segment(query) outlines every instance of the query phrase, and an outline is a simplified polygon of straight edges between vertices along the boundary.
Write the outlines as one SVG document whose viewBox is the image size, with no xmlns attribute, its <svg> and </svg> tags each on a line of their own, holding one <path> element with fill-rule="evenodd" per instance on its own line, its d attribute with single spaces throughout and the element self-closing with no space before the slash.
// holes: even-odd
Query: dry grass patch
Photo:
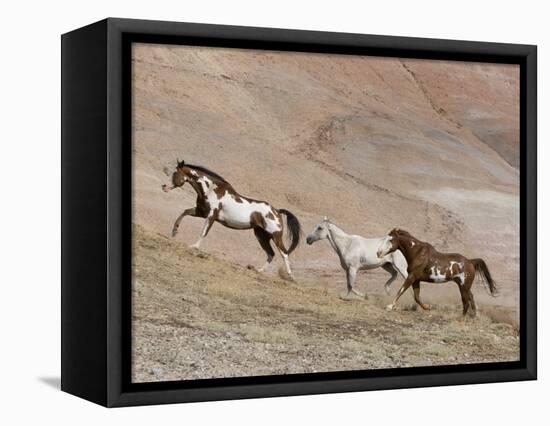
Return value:
<svg viewBox="0 0 550 426">
<path fill-rule="evenodd" d="M 190 250 L 179 242 L 134 226 L 133 293 L 133 376 L 136 381 L 166 380 L 367 369 L 380 368 L 516 360 L 519 356 L 519 342 L 516 330 L 507 322 L 498 322 L 495 315 L 486 315 L 484 306 L 478 318 L 462 318 L 458 305 L 435 306 L 428 312 L 414 309 L 406 303 L 397 311 L 385 312 L 383 297 L 372 297 L 368 301 L 358 300 L 345 301 L 318 284 L 325 278 L 312 272 L 292 283 L 274 274 L 262 274 L 225 261 L 203 252 Z"/>
</svg>

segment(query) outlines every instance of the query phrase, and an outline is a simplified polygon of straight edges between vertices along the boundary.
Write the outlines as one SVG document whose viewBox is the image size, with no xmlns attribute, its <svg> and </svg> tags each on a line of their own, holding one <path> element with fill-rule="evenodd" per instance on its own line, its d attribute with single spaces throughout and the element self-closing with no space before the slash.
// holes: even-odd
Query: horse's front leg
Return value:
<svg viewBox="0 0 550 426">
<path fill-rule="evenodd" d="M 387 311 L 388 310 L 392 310 L 395 306 L 397 302 L 402 295 L 416 280 L 412 275 L 409 275 L 400 289 L 397 294 L 392 303 L 386 306 Z"/>
<path fill-rule="evenodd" d="M 423 303 L 420 297 L 420 283 L 421 282 L 417 281 L 412 284 L 413 288 L 414 296 L 414 298 L 416 302 L 422 309 L 426 310 L 430 310 L 430 309 L 429 305 Z"/>
<path fill-rule="evenodd" d="M 217 215 L 216 214 L 212 214 L 207 217 L 203 226 L 203 228 L 199 237 L 199 238 L 196 243 L 190 246 L 190 248 L 197 249 L 199 249 L 202 241 L 207 235 L 209 231 L 217 217 Z"/>
<path fill-rule="evenodd" d="M 352 293 L 353 293 L 360 297 L 368 298 L 369 297 L 365 294 L 367 293 L 363 294 L 354 289 L 354 284 L 356 279 L 357 269 L 358 268 L 353 267 L 349 267 L 346 271 L 347 284 L 348 296 Z"/>
<path fill-rule="evenodd" d="M 173 226 L 172 233 L 172 237 L 175 237 L 177 234 L 179 226 L 182 220 L 185 216 L 196 216 L 196 208 L 194 207 L 195 208 L 190 208 L 185 210 L 176 220 Z"/>
</svg>

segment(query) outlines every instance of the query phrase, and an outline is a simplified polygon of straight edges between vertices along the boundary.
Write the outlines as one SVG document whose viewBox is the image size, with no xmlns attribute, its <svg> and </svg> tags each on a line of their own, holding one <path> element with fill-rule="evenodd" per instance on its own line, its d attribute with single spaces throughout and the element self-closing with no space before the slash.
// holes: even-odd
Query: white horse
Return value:
<svg viewBox="0 0 550 426">
<path fill-rule="evenodd" d="M 398 277 L 398 272 L 406 279 L 408 275 L 407 269 L 408 265 L 406 260 L 402 253 L 398 250 L 380 258 L 377 255 L 378 249 L 384 241 L 384 238 L 379 238 L 367 239 L 357 235 L 350 235 L 345 233 L 341 228 L 330 222 L 326 216 L 321 223 L 315 226 L 311 234 L 307 236 L 306 242 L 310 245 L 319 240 L 328 239 L 332 247 L 338 255 L 342 267 L 346 272 L 348 296 L 352 292 L 361 297 L 369 298 L 368 296 L 357 291 L 353 288 L 358 270 L 371 269 L 381 267 L 392 275 L 385 284 L 385 291 L 389 294 L 391 283 Z"/>
</svg>

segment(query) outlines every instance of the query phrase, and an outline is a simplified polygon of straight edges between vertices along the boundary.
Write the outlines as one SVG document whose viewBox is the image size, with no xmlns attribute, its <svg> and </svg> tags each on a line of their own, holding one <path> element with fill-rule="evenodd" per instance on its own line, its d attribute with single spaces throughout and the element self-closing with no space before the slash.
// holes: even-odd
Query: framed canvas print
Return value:
<svg viewBox="0 0 550 426">
<path fill-rule="evenodd" d="M 107 406 L 118 406 L 536 379 L 536 46 L 117 19 L 107 19 L 62 36 L 62 390 Z"/>
</svg>

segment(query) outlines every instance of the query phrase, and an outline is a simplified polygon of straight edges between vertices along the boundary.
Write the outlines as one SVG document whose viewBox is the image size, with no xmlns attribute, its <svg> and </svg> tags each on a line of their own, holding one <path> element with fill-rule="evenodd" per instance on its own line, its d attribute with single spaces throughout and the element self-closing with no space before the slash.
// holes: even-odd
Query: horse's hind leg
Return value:
<svg viewBox="0 0 550 426">
<path fill-rule="evenodd" d="M 190 208 L 185 210 L 176 220 L 173 226 L 172 233 L 172 237 L 175 237 L 177 234 L 179 226 L 183 218 L 188 215 L 191 216 L 196 216 L 196 208 L 194 207 L 195 208 Z"/>
<path fill-rule="evenodd" d="M 472 315 L 475 317 L 477 313 L 477 307 L 476 307 L 473 294 L 471 290 L 469 290 L 468 295 L 469 293 L 470 302 L 470 306 L 472 309 Z"/>
<path fill-rule="evenodd" d="M 273 249 L 270 244 L 271 235 L 265 231 L 261 228 L 254 228 L 254 232 L 255 236 L 263 249 L 267 255 L 267 261 L 262 267 L 258 269 L 259 272 L 263 272 L 273 260 L 275 253 Z"/>
<path fill-rule="evenodd" d="M 471 290 L 471 286 L 473 282 L 473 278 L 468 278 L 466 282 L 463 282 L 459 277 L 455 281 L 459 288 L 461 294 L 461 298 L 463 306 L 463 316 L 467 315 L 466 314 L 471 306 L 474 317 L 476 313 L 476 308 L 475 304 Z"/>
<path fill-rule="evenodd" d="M 463 286 L 463 290 L 468 293 L 467 294 L 469 299 L 470 307 L 472 311 L 472 316 L 476 317 L 477 310 L 474 299 L 474 296 L 471 290 L 471 288 L 473 284 L 475 274 L 474 276 L 469 276 L 467 277 Z"/>
<path fill-rule="evenodd" d="M 390 294 L 390 287 L 393 282 L 397 277 L 398 273 L 395 267 L 390 263 L 387 263 L 381 266 L 386 271 L 391 274 L 391 276 L 385 284 L 384 286 L 386 294 Z"/>
<path fill-rule="evenodd" d="M 466 315 L 470 305 L 470 301 L 469 292 L 468 290 L 464 288 L 464 284 L 460 280 L 456 280 L 457 283 L 460 291 L 462 303 L 463 305 L 463 316 L 465 316 Z"/>
<path fill-rule="evenodd" d="M 468 292 L 461 288 L 461 296 L 463 307 L 463 314 L 464 316 L 467 314 L 470 304 L 470 299 L 468 293 Z"/>
<path fill-rule="evenodd" d="M 272 237 L 274 242 L 284 262 L 286 270 L 291 279 L 294 279 L 290 266 L 288 255 L 284 246 L 283 241 L 282 235 L 283 235 L 281 231 L 279 231 L 274 233 L 273 232 Z"/>
<path fill-rule="evenodd" d="M 421 282 L 417 281 L 416 282 L 412 284 L 413 288 L 414 296 L 414 298 L 416 302 L 421 308 L 425 310 L 429 310 L 430 309 L 429 305 L 424 304 L 421 300 L 420 297 L 420 283 Z"/>
</svg>

